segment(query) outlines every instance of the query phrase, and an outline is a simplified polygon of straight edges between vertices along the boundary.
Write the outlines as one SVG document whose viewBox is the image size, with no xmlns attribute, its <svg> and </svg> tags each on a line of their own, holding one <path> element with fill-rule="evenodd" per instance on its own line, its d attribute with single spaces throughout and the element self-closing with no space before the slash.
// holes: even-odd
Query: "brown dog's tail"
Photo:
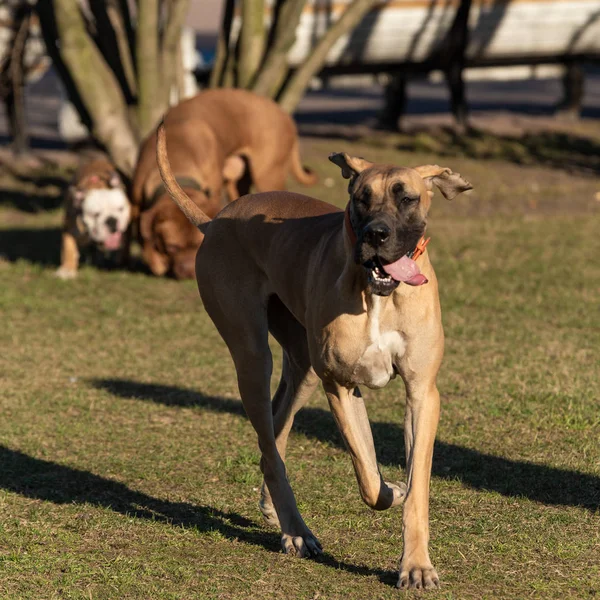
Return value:
<svg viewBox="0 0 600 600">
<path fill-rule="evenodd" d="M 160 174 L 163 182 L 168 193 L 192 224 L 200 228 L 202 226 L 212 221 L 189 197 L 183 190 L 177 181 L 172 172 L 167 153 L 166 134 L 164 122 L 161 122 L 157 131 L 157 161 Z"/>
<path fill-rule="evenodd" d="M 297 181 L 305 185 L 315 185 L 318 181 L 317 175 L 312 171 L 304 167 L 302 164 L 300 156 L 298 141 L 296 140 L 291 157 L 291 166 L 292 172 Z"/>
</svg>

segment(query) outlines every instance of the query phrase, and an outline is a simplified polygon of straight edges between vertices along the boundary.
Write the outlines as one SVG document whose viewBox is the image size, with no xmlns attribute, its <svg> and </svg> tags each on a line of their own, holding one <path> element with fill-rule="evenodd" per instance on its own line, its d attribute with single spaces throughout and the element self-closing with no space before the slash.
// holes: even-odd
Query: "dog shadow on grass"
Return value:
<svg viewBox="0 0 600 600">
<path fill-rule="evenodd" d="M 227 538 L 262 547 L 269 551 L 279 551 L 279 534 L 264 529 L 261 525 L 234 512 L 224 512 L 213 507 L 161 499 L 130 488 L 123 483 L 73 467 L 30 456 L 19 451 L 0 445 L 0 488 L 31 498 L 61 504 L 87 504 L 108 509 L 130 517 L 162 522 L 203 532 L 216 531 Z M 436 442 L 433 471 L 434 476 L 459 481 L 475 489 L 494 491 L 504 495 L 524 497 L 547 504 L 585 507 L 593 511 L 599 507 L 600 478 L 588 474 L 493 456 L 444 442 Z M 192 407 L 244 416 L 242 402 L 232 399 L 207 396 L 190 389 L 115 379 L 90 380 L 93 386 L 125 399 L 151 401 L 169 406 Z M 343 444 L 329 412 L 319 408 L 305 408 L 296 416 L 295 429 L 307 437 L 342 448 Z M 402 428 L 394 423 L 374 422 L 372 426 L 380 462 L 387 465 L 404 464 Z M 317 561 L 327 566 L 360 575 L 377 577 L 384 585 L 394 585 L 397 576 L 396 572 L 346 563 L 326 553 Z"/>
<path fill-rule="evenodd" d="M 216 531 L 228 539 L 242 541 L 275 552 L 280 549 L 279 534 L 265 529 L 260 525 L 234 512 L 225 512 L 212 507 L 182 502 L 174 502 L 154 497 L 132 489 L 120 482 L 72 467 L 29 456 L 19 451 L 0 445 L 0 488 L 31 498 L 61 504 L 87 504 L 112 510 L 126 516 L 166 523 L 176 526 L 196 529 L 202 532 Z M 317 559 L 319 563 L 360 575 L 376 576 L 384 583 L 392 585 L 396 582 L 397 573 L 341 562 L 326 553 Z"/>
<path fill-rule="evenodd" d="M 435 477 L 459 481 L 472 489 L 496 492 L 508 497 L 522 497 L 548 505 L 581 507 L 593 511 L 600 507 L 600 477 L 572 470 L 564 469 L 482 453 L 476 450 L 437 440 L 435 447 L 432 472 Z M 106 390 L 118 397 L 150 401 L 170 406 L 197 407 L 210 411 L 246 415 L 240 400 L 208 396 L 190 389 L 173 386 L 143 383 L 117 379 L 91 380 L 93 387 Z M 310 438 L 345 449 L 330 412 L 319 408 L 306 407 L 297 414 L 294 424 L 294 430 Z M 387 422 L 371 422 L 379 462 L 388 466 L 405 465 L 403 429 L 399 424 Z"/>
</svg>

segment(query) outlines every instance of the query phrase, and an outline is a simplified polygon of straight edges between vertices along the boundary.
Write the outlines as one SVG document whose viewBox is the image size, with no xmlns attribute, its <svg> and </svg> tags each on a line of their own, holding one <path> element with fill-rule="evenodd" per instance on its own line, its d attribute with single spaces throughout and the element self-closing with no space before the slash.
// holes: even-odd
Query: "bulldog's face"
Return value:
<svg viewBox="0 0 600 600">
<path fill-rule="evenodd" d="M 155 275 L 160 276 L 170 273 L 177 279 L 187 279 L 195 277 L 195 257 L 203 238 L 202 234 L 185 216 L 170 198 L 165 194 L 158 199 L 152 208 L 141 213 L 140 218 L 140 233 L 142 240 L 144 260 Z"/>
<path fill-rule="evenodd" d="M 433 166 L 419 167 L 415 169 L 373 164 L 363 159 L 342 154 L 332 154 L 329 159 L 342 168 L 342 175 L 350 180 L 349 184 L 350 202 L 348 206 L 350 222 L 356 238 L 353 248 L 354 262 L 363 267 L 366 273 L 369 290 L 374 294 L 386 296 L 392 293 L 402 281 L 416 285 L 410 272 L 403 276 L 410 259 L 406 255 L 412 252 L 425 231 L 432 194 L 432 185 L 436 185 L 448 199 L 473 187 L 459 175 L 452 173 L 450 169 Z M 421 283 L 427 282 L 423 276 Z"/>
<path fill-rule="evenodd" d="M 105 188 L 91 189 L 84 192 L 76 191 L 82 195 L 81 204 L 81 218 L 88 234 L 91 239 L 106 250 L 113 251 L 121 247 L 123 236 L 130 222 L 130 204 L 124 191 L 119 187 Z"/>
</svg>

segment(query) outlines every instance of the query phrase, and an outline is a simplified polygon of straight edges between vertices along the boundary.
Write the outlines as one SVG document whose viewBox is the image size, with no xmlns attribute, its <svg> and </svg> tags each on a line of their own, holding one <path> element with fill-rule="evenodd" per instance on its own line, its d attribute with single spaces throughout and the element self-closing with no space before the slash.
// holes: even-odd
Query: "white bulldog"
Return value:
<svg viewBox="0 0 600 600">
<path fill-rule="evenodd" d="M 120 177 L 113 166 L 106 159 L 96 159 L 86 163 L 79 168 L 67 190 L 65 199 L 66 209 L 62 238 L 61 265 L 55 274 L 61 279 L 71 279 L 76 277 L 81 254 L 85 250 L 91 251 L 93 259 L 98 262 L 99 258 L 109 255 L 121 266 L 127 260 L 129 248 L 129 226 L 131 219 L 131 206 Z"/>
</svg>

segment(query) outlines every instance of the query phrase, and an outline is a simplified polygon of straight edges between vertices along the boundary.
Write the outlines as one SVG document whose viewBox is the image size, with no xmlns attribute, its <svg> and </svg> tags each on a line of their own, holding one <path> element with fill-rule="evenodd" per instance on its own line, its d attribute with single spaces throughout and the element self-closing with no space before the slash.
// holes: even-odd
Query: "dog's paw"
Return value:
<svg viewBox="0 0 600 600">
<path fill-rule="evenodd" d="M 399 484 L 395 484 L 388 482 L 384 483 L 392 490 L 393 496 L 391 507 L 399 506 L 403 504 L 407 494 L 407 486 L 403 481 Z"/>
<path fill-rule="evenodd" d="M 415 589 L 435 589 L 439 587 L 439 578 L 436 571 L 431 565 L 422 567 L 418 566 L 410 567 L 405 567 L 401 564 L 400 569 L 399 578 L 396 587 L 402 589 L 406 589 L 410 588 Z"/>
<path fill-rule="evenodd" d="M 65 280 L 71 280 L 77 278 L 77 271 L 66 267 L 61 267 L 55 271 L 55 276 L 60 279 Z"/>
<path fill-rule="evenodd" d="M 286 554 L 302 558 L 321 555 L 323 552 L 322 547 L 319 541 L 308 529 L 307 532 L 301 535 L 296 536 L 283 533 L 281 539 L 282 549 Z"/>
</svg>

